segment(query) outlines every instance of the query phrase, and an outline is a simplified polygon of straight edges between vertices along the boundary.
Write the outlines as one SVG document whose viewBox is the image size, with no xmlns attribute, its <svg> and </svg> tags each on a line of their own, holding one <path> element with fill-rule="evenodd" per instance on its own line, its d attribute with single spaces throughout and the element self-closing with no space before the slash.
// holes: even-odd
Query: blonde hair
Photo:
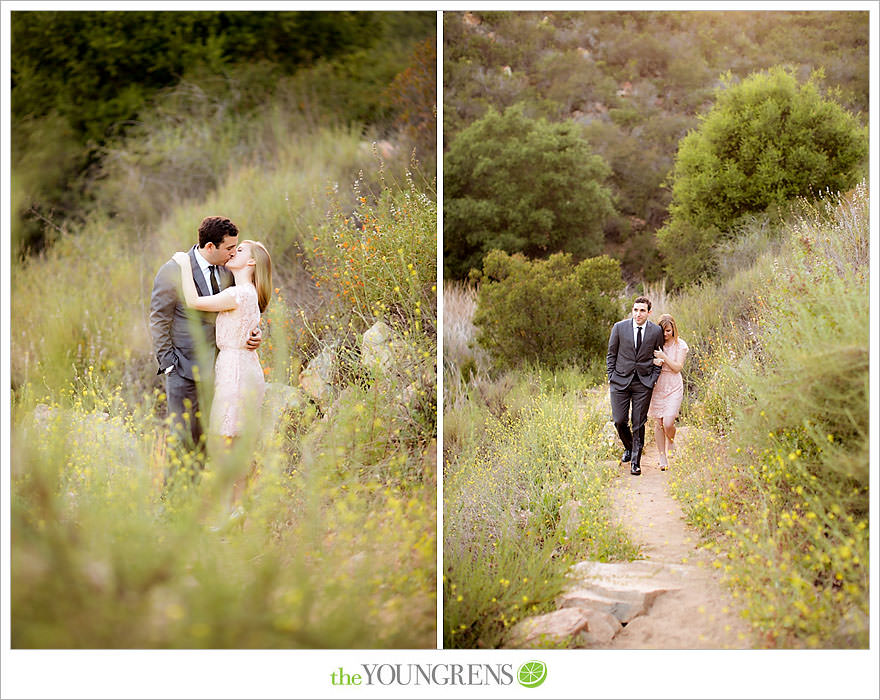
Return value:
<svg viewBox="0 0 880 700">
<path fill-rule="evenodd" d="M 678 337 L 677 326 L 673 318 L 670 314 L 664 314 L 659 318 L 658 323 L 664 330 L 664 332 L 667 327 L 671 327 L 672 331 L 672 340 L 677 341 Z"/>
<path fill-rule="evenodd" d="M 257 291 L 259 309 L 262 314 L 267 307 L 271 297 L 272 287 L 272 269 L 271 258 L 267 250 L 263 244 L 257 241 L 251 240 L 246 240 L 241 242 L 251 244 L 251 255 L 256 262 L 254 272 L 254 285 Z"/>
</svg>

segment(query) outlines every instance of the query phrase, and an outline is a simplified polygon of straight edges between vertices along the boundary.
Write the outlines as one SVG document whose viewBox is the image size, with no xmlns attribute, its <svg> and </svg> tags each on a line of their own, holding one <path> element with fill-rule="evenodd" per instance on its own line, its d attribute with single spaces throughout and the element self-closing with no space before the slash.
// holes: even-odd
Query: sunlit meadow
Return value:
<svg viewBox="0 0 880 700">
<path fill-rule="evenodd" d="M 230 166 L 215 188 L 179 201 L 152 199 L 149 188 L 111 217 L 97 210 L 80 229 L 62 232 L 45 254 L 13 266 L 12 330 L 13 386 L 12 459 L 12 646 L 24 648 L 285 648 L 434 647 L 436 639 L 436 300 L 436 208 L 432 182 L 424 182 L 415 165 L 384 166 L 357 130 L 296 128 L 269 109 L 238 147 L 273 153 L 272 167 Z M 155 271 L 174 251 L 188 248 L 203 215 L 223 212 L 239 224 L 243 237 L 264 241 L 273 256 L 275 290 L 262 322 L 264 341 L 259 353 L 268 384 L 265 412 L 253 420 L 254 430 L 229 453 L 214 452 L 199 480 L 183 480 L 162 500 L 162 476 L 168 466 L 192 467 L 166 447 L 164 387 L 156 376 L 147 326 L 149 296 Z M 326 400 L 309 400 L 297 390 L 299 375 L 311 359 L 327 349 L 336 354 Z M 387 365 L 370 368 L 358 362 L 362 335 L 377 320 L 388 324 L 394 351 Z M 253 468 L 243 526 L 213 528 L 228 512 L 231 481 Z M 140 141 L 128 144 L 125 168 L 131 183 L 157 166 L 135 155 L 150 150 Z M 188 137 L 183 129 L 175 150 L 195 148 L 204 135 Z M 176 175 L 167 170 L 161 191 L 174 190 L 173 177 L 187 178 L 185 169 Z M 157 126 L 153 136 L 172 132 L 172 121 Z"/>
</svg>

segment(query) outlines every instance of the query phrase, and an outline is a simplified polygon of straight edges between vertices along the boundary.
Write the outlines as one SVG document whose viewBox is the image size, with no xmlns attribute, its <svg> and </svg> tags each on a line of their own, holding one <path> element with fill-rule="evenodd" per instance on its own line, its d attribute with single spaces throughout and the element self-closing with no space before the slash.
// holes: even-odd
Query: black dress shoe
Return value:
<svg viewBox="0 0 880 700">
<path fill-rule="evenodd" d="M 633 464 L 631 468 L 631 474 L 634 475 L 639 475 L 641 474 L 641 470 L 639 465 L 637 464 Z"/>
<path fill-rule="evenodd" d="M 632 455 L 631 450 L 627 449 L 624 453 L 620 460 L 622 463 L 626 463 L 631 461 Z"/>
</svg>

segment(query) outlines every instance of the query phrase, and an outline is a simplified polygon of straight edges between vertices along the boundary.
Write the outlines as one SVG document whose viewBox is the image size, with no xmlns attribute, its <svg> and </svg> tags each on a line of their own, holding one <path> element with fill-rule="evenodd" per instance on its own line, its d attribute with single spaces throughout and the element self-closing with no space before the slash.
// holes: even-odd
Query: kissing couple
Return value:
<svg viewBox="0 0 880 700">
<path fill-rule="evenodd" d="M 160 268 L 155 278 L 150 305 L 150 330 L 160 376 L 164 374 L 171 445 L 175 445 L 177 455 L 196 454 L 196 466 L 201 469 L 208 440 L 204 434 L 199 397 L 210 397 L 209 436 L 212 449 L 229 449 L 244 430 L 258 419 L 265 391 L 264 374 L 256 351 L 262 340 L 259 323 L 271 297 L 272 283 L 271 259 L 264 245 L 254 240 L 239 240 L 239 229 L 229 218 L 210 215 L 203 219 L 198 229 L 198 242 L 186 252 L 178 252 Z M 245 487 L 247 475 L 242 473 L 233 485 L 232 506 L 238 501 Z M 166 471 L 166 486 L 175 475 L 176 470 L 169 466 Z"/>
</svg>

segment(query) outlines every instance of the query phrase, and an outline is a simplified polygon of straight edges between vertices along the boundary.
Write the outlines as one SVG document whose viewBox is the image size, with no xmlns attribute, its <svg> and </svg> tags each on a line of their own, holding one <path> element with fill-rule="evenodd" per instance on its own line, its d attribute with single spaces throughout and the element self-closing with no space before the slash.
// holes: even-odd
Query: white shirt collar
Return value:
<svg viewBox="0 0 880 700">
<path fill-rule="evenodd" d="M 195 248 L 196 259 L 201 269 L 207 280 L 207 276 L 208 268 L 212 265 L 202 255 L 197 245 Z"/>
<path fill-rule="evenodd" d="M 646 319 L 645 323 L 641 326 L 639 326 L 634 318 L 632 320 L 634 330 L 640 327 L 644 329 L 646 327 L 648 320 Z"/>
</svg>

